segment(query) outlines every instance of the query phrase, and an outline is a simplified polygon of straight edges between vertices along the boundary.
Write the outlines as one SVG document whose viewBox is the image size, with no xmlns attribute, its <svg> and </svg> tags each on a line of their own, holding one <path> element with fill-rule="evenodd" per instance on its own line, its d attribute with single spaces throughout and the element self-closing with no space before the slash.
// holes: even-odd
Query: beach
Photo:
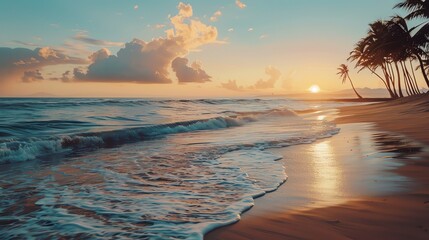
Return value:
<svg viewBox="0 0 429 240">
<path fill-rule="evenodd" d="M 310 144 L 294 146 L 275 150 L 276 154 L 282 154 L 289 180 L 276 191 L 256 200 L 253 208 L 244 214 L 238 223 L 212 231 L 206 235 L 204 239 L 406 239 L 429 239 L 429 175 L 429 157 L 426 147 L 429 142 L 429 137 L 427 125 L 429 98 L 426 94 L 392 101 L 358 106 L 339 108 L 338 116 L 334 120 L 341 129 L 339 134 L 328 139 L 322 139 Z M 310 168 L 313 163 L 323 167 L 317 171 Z M 311 160 L 312 164 L 298 163 Z M 371 151 L 371 145 L 375 145 L 375 151 Z"/>
</svg>

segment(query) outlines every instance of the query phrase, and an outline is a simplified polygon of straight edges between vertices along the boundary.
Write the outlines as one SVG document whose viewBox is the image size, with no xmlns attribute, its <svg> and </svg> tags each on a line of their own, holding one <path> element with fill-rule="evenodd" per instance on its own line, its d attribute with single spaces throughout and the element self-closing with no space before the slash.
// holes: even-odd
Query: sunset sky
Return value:
<svg viewBox="0 0 429 240">
<path fill-rule="evenodd" d="M 392 9 L 398 0 L 361 0 L 357 1 L 333 0 L 328 1 L 276 0 L 265 1 L 255 0 L 178 1 L 170 0 L 136 0 L 132 1 L 116 0 L 79 0 L 69 1 L 47 0 L 30 1 L 2 0 L 0 4 L 0 96 L 24 96 L 39 92 L 49 93 L 57 96 L 96 97 L 106 96 L 121 97 L 241 96 L 270 93 L 282 94 L 306 91 L 313 84 L 319 85 L 322 91 L 332 91 L 349 88 L 349 85 L 342 85 L 336 74 L 337 65 L 345 62 L 354 44 L 368 31 L 368 24 L 374 20 L 387 18 L 395 14 L 403 14 L 402 10 Z M 364 71 L 358 75 L 354 70 L 351 74 L 357 87 L 383 87 L 374 77 Z"/>
</svg>

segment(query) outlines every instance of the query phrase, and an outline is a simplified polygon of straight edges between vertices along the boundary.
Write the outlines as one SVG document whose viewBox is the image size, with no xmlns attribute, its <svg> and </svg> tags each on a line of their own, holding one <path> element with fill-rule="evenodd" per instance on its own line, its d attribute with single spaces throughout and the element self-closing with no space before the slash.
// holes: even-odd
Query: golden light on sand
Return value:
<svg viewBox="0 0 429 240">
<path fill-rule="evenodd" d="M 309 89 L 310 92 L 312 93 L 316 93 L 320 92 L 320 87 L 317 85 L 312 85 Z"/>
<path fill-rule="evenodd" d="M 326 119 L 326 116 L 325 115 L 321 115 L 317 117 L 317 120 L 322 121 Z"/>
<path fill-rule="evenodd" d="M 339 170 L 335 160 L 334 150 L 333 149 L 330 140 L 326 140 L 312 145 L 313 160 L 312 164 L 316 173 L 316 180 L 314 186 L 314 190 L 320 194 L 321 199 L 325 202 L 336 202 L 339 192 L 340 181 L 341 179 Z"/>
</svg>

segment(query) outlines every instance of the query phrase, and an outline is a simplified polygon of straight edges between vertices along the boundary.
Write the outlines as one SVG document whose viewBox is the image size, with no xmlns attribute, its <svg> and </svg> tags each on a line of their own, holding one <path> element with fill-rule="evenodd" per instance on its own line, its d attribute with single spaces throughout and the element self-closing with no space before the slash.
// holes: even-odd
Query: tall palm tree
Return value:
<svg viewBox="0 0 429 240">
<path fill-rule="evenodd" d="M 353 90 L 359 99 L 362 99 L 362 96 L 357 92 L 351 79 L 349 75 L 349 70 L 347 65 L 343 64 L 342 63 L 338 69 L 338 73 L 336 74 L 340 75 L 340 76 L 342 80 L 343 85 L 347 80 L 348 79 L 351 85 Z"/>
<path fill-rule="evenodd" d="M 392 33 L 390 37 L 390 41 L 395 47 L 396 53 L 399 60 L 404 61 L 408 59 L 416 58 L 419 62 L 421 71 L 425 81 L 429 88 L 429 79 L 425 70 L 425 66 L 423 58 L 429 57 L 424 49 L 427 48 L 429 42 L 428 39 L 429 34 L 426 33 L 429 28 L 429 24 L 420 28 L 415 34 L 412 34 L 418 27 L 409 28 L 405 19 L 399 16 L 394 16 L 389 22 L 391 29 Z"/>
<path fill-rule="evenodd" d="M 427 62 L 427 51 L 429 47 L 429 22 L 427 21 L 417 27 L 421 28 L 416 32 L 414 36 L 415 42 L 419 43 L 419 47 L 424 49 L 424 58 L 419 54 L 415 55 L 418 59 L 423 76 L 426 83 L 429 88 L 429 79 L 425 70 Z M 394 8 L 402 8 L 408 10 L 410 13 L 404 18 L 407 20 L 416 19 L 418 18 L 429 19 L 429 1 L 425 0 L 404 0 L 404 1 L 395 5 Z"/>
</svg>

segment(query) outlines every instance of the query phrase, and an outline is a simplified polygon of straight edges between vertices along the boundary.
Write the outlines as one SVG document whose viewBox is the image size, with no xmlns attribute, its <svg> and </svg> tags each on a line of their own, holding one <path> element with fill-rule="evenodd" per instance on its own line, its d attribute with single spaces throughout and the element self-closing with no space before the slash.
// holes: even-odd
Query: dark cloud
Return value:
<svg viewBox="0 0 429 240">
<path fill-rule="evenodd" d="M 185 58 L 178 57 L 173 60 L 172 65 L 171 65 L 174 72 L 175 72 L 178 79 L 179 83 L 188 83 L 193 82 L 200 83 L 209 82 L 211 78 L 201 67 L 197 62 L 192 63 L 191 67 L 187 66 L 189 60 Z"/>
<path fill-rule="evenodd" d="M 45 79 L 43 77 L 39 70 L 28 70 L 30 71 L 25 71 L 23 77 L 22 76 L 22 81 L 27 83 L 43 80 Z"/>
<path fill-rule="evenodd" d="M 69 64 L 83 64 L 88 62 L 87 60 L 79 59 L 81 58 L 71 57 L 65 54 L 60 51 L 47 47 L 41 48 L 37 48 L 33 50 L 25 48 L 13 48 L 0 47 L 0 80 L 6 80 L 17 76 L 22 77 L 25 71 L 33 71 L 50 65 Z"/>
</svg>

